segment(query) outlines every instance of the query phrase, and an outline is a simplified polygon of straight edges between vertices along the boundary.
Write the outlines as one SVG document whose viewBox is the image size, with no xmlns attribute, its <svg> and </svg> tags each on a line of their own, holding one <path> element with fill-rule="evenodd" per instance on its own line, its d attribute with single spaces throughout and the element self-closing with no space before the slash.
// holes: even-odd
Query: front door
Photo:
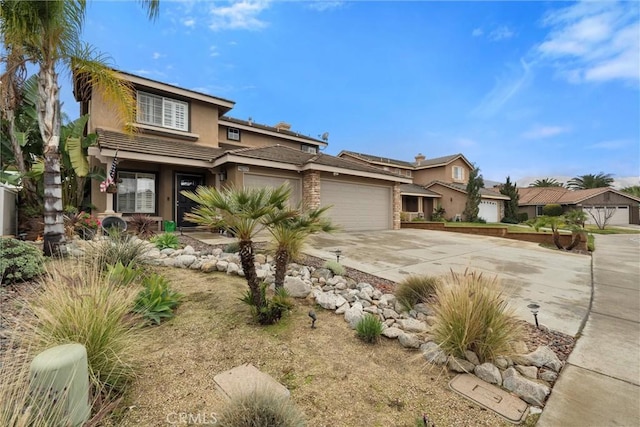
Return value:
<svg viewBox="0 0 640 427">
<path fill-rule="evenodd" d="M 184 215 L 192 210 L 197 204 L 180 193 L 185 190 L 193 192 L 200 186 L 204 185 L 204 176 L 200 175 L 186 174 L 176 174 L 176 186 L 177 192 L 176 199 L 177 201 L 176 219 L 178 227 L 192 227 L 197 225 L 184 219 Z"/>
</svg>

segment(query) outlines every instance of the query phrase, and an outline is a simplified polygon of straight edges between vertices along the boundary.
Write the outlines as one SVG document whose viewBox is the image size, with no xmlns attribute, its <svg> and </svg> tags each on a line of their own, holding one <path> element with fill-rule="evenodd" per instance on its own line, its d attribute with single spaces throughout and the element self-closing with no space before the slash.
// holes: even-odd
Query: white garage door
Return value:
<svg viewBox="0 0 640 427">
<path fill-rule="evenodd" d="M 279 177 L 273 176 L 254 174 L 244 173 L 244 187 L 249 188 L 278 187 L 286 183 L 290 185 L 291 189 L 290 206 L 296 206 L 301 200 L 301 183 L 300 179 Z"/>
<path fill-rule="evenodd" d="M 482 200 L 479 205 L 479 217 L 482 218 L 488 222 L 493 223 L 499 222 L 498 213 L 498 203 L 500 202 L 494 201 Z"/>
<path fill-rule="evenodd" d="M 392 229 L 392 205 L 391 188 L 378 186 L 348 183 L 330 180 L 321 180 L 321 206 L 334 205 L 327 213 L 334 223 L 346 231 L 383 230 Z"/>
<path fill-rule="evenodd" d="M 611 217 L 607 222 L 607 225 L 629 225 L 630 216 L 629 213 L 629 206 L 615 206 L 615 211 Z M 608 215 L 613 207 L 602 207 L 584 206 L 583 209 L 588 215 L 586 223 L 591 224 L 595 224 L 594 218 L 591 213 L 597 218 L 601 219 L 601 220 L 605 218 L 605 215 Z"/>
</svg>

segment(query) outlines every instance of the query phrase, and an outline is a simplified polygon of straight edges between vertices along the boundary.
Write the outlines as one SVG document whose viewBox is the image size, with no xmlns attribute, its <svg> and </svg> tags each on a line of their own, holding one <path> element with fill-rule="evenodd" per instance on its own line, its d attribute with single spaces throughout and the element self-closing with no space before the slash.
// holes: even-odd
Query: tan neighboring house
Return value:
<svg viewBox="0 0 640 427">
<path fill-rule="evenodd" d="M 90 164 L 108 170 L 117 157 L 117 189 L 115 193 L 100 192 L 100 182 L 92 182 L 91 202 L 100 214 L 130 216 L 137 213 L 149 215 L 158 221 L 167 220 L 175 221 L 180 228 L 195 225 L 184 220 L 184 214 L 192 209 L 194 204 L 179 193 L 183 190 L 193 190 L 202 185 L 221 188 L 233 185 L 239 187 L 272 187 L 287 183 L 291 186 L 293 203 L 302 202 L 311 207 L 331 205 L 329 213 L 335 223 L 346 230 L 378 230 L 399 228 L 401 206 L 400 185 L 412 183 L 410 179 L 374 167 L 321 153 L 328 143 L 293 131 L 290 125 L 284 122 L 269 126 L 227 116 L 236 103 L 229 100 L 193 91 L 119 71 L 119 75 L 135 87 L 137 102 L 137 120 L 134 124 L 138 131 L 134 136 L 126 135 L 107 101 L 99 93 L 76 78 L 74 92 L 82 113 L 90 115 L 87 132 L 98 134 L 97 146 L 89 148 Z"/>
<path fill-rule="evenodd" d="M 473 165 L 461 154 L 457 154 L 429 159 L 419 153 L 415 158 L 415 162 L 408 162 L 349 151 L 343 151 L 337 155 L 343 158 L 361 162 L 403 176 L 411 176 L 413 181 L 411 185 L 401 185 L 402 204 L 404 215 L 408 220 L 418 217 L 430 218 L 435 209 L 441 207 L 445 209 L 445 218 L 452 220 L 462 220 L 464 208 L 467 200 L 466 187 L 470 173 L 473 169 Z M 510 198 L 492 189 L 483 188 L 480 192 L 481 196 L 479 216 L 489 222 L 499 222 L 504 215 L 504 202 Z"/>
<path fill-rule="evenodd" d="M 640 198 L 607 187 L 581 190 L 572 190 L 560 187 L 530 187 L 528 188 L 518 188 L 519 198 L 519 211 L 526 213 L 530 219 L 543 215 L 543 207 L 548 204 L 560 204 L 565 212 L 570 210 L 581 209 L 588 214 L 588 223 L 594 223 L 594 217 L 599 218 L 607 211 L 612 214 L 607 224 L 614 225 L 640 224 Z"/>
</svg>

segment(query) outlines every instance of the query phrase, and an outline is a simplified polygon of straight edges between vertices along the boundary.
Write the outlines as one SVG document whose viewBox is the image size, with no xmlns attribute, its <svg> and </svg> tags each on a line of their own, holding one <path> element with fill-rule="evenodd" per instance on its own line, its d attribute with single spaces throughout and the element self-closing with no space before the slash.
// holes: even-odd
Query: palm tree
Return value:
<svg viewBox="0 0 640 427">
<path fill-rule="evenodd" d="M 545 178 L 541 179 L 538 179 L 529 185 L 529 187 L 562 187 L 565 185 L 562 183 L 557 181 L 556 179 L 552 178 Z"/>
<path fill-rule="evenodd" d="M 135 108 L 134 95 L 129 85 L 117 77 L 116 73 L 104 65 L 104 60 L 89 47 L 82 44 L 80 38 L 86 10 L 86 0 L 62 0 L 28 1 L 0 0 L 0 27 L 5 45 L 10 52 L 21 52 L 20 60 L 12 64 L 5 73 L 13 73 L 18 66 L 25 63 L 34 63 L 38 68 L 38 99 L 37 110 L 39 130 L 44 144 L 44 251 L 46 255 L 57 254 L 64 241 L 64 232 L 60 164 L 60 105 L 57 66 L 63 66 L 68 71 L 81 74 L 106 95 L 126 120 L 133 120 Z M 158 0 L 143 1 L 151 19 L 157 16 L 159 4 Z"/>
<path fill-rule="evenodd" d="M 266 299 L 261 289 L 254 262 L 253 239 L 257 233 L 274 224 L 279 223 L 293 216 L 293 211 L 284 208 L 290 196 L 290 188 L 285 185 L 274 189 L 266 188 L 241 188 L 229 187 L 221 190 L 211 187 L 200 186 L 195 192 L 185 191 L 180 193 L 199 204 L 189 213 L 185 214 L 185 219 L 195 223 L 211 227 L 220 227 L 238 238 L 239 242 L 241 264 L 251 294 L 252 304 L 259 314 L 262 308 L 266 306 Z"/>
<path fill-rule="evenodd" d="M 640 198 L 640 185 L 633 185 L 635 186 L 630 186 L 623 188 L 619 191 L 629 194 L 636 197 Z"/>
<path fill-rule="evenodd" d="M 588 174 L 575 177 L 568 181 L 568 188 L 575 190 L 598 188 L 607 187 L 611 187 L 614 181 L 614 180 L 611 174 L 605 174 L 601 172 L 596 175 L 592 174 Z"/>
<path fill-rule="evenodd" d="M 329 219 L 323 215 L 331 206 L 327 206 L 322 208 L 311 209 L 306 211 L 296 210 L 291 210 L 291 216 L 279 222 L 270 219 L 271 225 L 268 229 L 272 236 L 274 241 L 275 257 L 275 280 L 274 284 L 277 290 L 283 286 L 286 269 L 288 263 L 291 258 L 295 258 L 300 252 L 305 241 L 312 234 L 318 232 L 331 232 L 336 230 Z M 288 216 L 276 211 L 274 216 Z"/>
</svg>

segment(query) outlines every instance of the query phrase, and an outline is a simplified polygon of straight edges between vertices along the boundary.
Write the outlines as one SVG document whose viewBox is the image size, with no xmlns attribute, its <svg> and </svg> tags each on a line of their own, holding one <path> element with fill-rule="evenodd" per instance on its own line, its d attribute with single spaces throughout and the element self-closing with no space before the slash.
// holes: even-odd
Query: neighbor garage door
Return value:
<svg viewBox="0 0 640 427">
<path fill-rule="evenodd" d="M 498 203 L 500 202 L 494 201 L 482 200 L 479 205 L 479 217 L 487 221 L 492 223 L 499 222 L 498 213 Z"/>
<path fill-rule="evenodd" d="M 345 231 L 384 230 L 392 228 L 392 205 L 391 188 L 379 186 L 351 183 L 329 180 L 321 180 L 321 206 L 333 205 L 327 215 L 332 219 L 333 223 L 339 226 Z"/>
<path fill-rule="evenodd" d="M 612 216 L 607 222 L 607 225 L 629 225 L 630 221 L 629 206 L 617 206 L 615 211 Z M 591 214 L 592 213 L 597 218 L 603 219 L 608 210 L 612 209 L 614 207 L 607 207 L 606 209 L 603 207 L 584 206 L 583 209 L 588 215 L 587 220 L 587 224 L 596 224 Z"/>
<path fill-rule="evenodd" d="M 301 183 L 300 179 L 279 177 L 264 175 L 244 173 L 244 187 L 249 188 L 278 187 L 286 183 L 290 185 L 292 191 L 291 192 L 290 202 L 291 206 L 296 206 L 301 200 Z"/>
</svg>

